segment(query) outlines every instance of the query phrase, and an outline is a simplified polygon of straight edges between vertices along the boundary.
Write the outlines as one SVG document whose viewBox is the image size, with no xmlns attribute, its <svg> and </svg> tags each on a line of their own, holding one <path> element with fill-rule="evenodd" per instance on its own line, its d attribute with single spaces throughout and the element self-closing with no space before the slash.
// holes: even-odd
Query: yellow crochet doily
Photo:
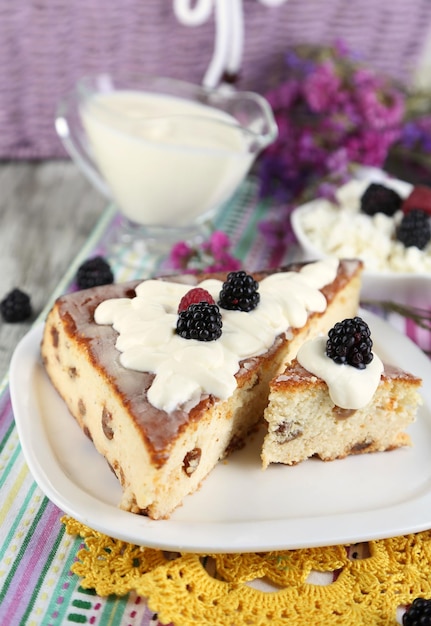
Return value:
<svg viewBox="0 0 431 626">
<path fill-rule="evenodd" d="M 431 598 L 431 531 L 375 541 L 357 546 L 340 546 L 260 553 L 199 555 L 195 554 L 166 553 L 160 550 L 141 547 L 107 537 L 68 517 L 63 517 L 67 533 L 82 537 L 86 546 L 77 553 L 78 561 L 73 564 L 73 572 L 82 578 L 82 587 L 94 589 L 101 596 L 112 594 L 123 595 L 133 590 L 146 599 L 151 610 L 157 613 L 161 622 L 184 626 L 208 625 L 215 626 L 260 626 L 289 624 L 289 626 L 331 625 L 356 626 L 396 626 L 397 622 L 397 609 L 408 604 L 417 596 Z"/>
</svg>

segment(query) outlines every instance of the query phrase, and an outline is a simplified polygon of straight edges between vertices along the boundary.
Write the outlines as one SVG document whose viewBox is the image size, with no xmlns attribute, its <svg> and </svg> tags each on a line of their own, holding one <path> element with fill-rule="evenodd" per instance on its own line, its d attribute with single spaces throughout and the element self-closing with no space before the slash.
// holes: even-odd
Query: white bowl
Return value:
<svg viewBox="0 0 431 626">
<path fill-rule="evenodd" d="M 338 254 L 328 243 L 328 248 L 324 248 L 326 242 L 312 240 L 304 228 L 304 218 L 315 213 L 318 220 L 318 209 L 321 216 L 322 199 L 317 199 L 300 206 L 292 212 L 291 221 L 292 227 L 299 244 L 302 260 L 315 260 L 334 255 L 346 258 L 361 258 L 364 262 L 363 284 L 361 294 L 362 300 L 390 301 L 411 306 L 425 306 L 429 309 L 431 298 L 431 271 L 399 271 L 387 268 L 374 269 L 371 262 L 367 264 L 367 257 L 370 253 L 368 247 L 363 256 L 353 244 L 350 250 L 348 242 L 349 228 L 353 232 L 354 216 L 359 212 L 353 206 L 356 200 L 358 207 L 363 190 L 372 182 L 380 182 L 397 190 L 402 197 L 407 197 L 412 189 L 412 185 L 403 181 L 389 178 L 382 170 L 363 170 L 354 184 L 358 187 L 353 189 L 361 192 L 356 199 L 352 198 L 352 185 L 349 193 L 344 185 L 340 190 L 341 194 L 346 193 L 351 207 L 345 209 L 343 228 L 338 235 L 344 242 L 342 254 Z M 415 248 L 410 250 L 412 254 L 424 254 Z M 431 243 L 427 247 L 427 255 L 431 253 Z M 324 225 L 316 226 L 323 229 Z M 387 219 L 381 216 L 377 219 Z M 352 220 L 348 219 L 351 213 Z"/>
</svg>

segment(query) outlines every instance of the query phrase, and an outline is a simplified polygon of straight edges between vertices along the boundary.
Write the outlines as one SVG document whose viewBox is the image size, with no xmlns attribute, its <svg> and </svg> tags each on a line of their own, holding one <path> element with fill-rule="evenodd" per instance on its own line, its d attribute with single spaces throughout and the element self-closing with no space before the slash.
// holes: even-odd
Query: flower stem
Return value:
<svg viewBox="0 0 431 626">
<path fill-rule="evenodd" d="M 362 305 L 379 308 L 389 313 L 395 313 L 415 322 L 417 326 L 425 329 L 431 331 L 431 310 L 419 307 L 412 307 L 389 301 L 381 301 L 368 300 L 361 302 Z"/>
</svg>

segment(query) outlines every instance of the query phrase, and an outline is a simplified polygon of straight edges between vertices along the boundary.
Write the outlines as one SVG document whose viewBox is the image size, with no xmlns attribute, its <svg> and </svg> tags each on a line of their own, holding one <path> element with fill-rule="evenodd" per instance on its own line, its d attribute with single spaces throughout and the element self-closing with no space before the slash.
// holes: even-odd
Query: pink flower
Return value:
<svg viewBox="0 0 431 626">
<path fill-rule="evenodd" d="M 204 271 L 212 272 L 221 271 L 233 271 L 241 268 L 241 262 L 231 254 L 230 249 L 231 243 L 227 234 L 222 231 L 215 231 L 210 235 L 209 239 L 193 247 L 183 241 L 176 244 L 172 248 L 167 262 L 167 266 L 172 269 L 179 270 L 189 273 L 196 273 Z"/>
<path fill-rule="evenodd" d="M 374 90 L 380 90 L 384 85 L 382 80 L 376 74 L 370 67 L 361 66 L 357 68 L 352 68 L 351 79 L 353 88 L 358 90 L 366 88 L 371 88 Z"/>
<path fill-rule="evenodd" d="M 300 82 L 294 79 L 287 81 L 272 91 L 268 92 L 266 95 L 267 100 L 273 109 L 290 107 L 294 102 L 300 93 Z"/>
<path fill-rule="evenodd" d="M 222 257 L 230 247 L 230 241 L 228 236 L 225 232 L 221 231 L 214 231 L 211 235 L 208 241 L 202 244 L 203 249 L 208 252 L 213 254 L 215 258 Z"/>
<path fill-rule="evenodd" d="M 404 100 L 400 95 L 395 93 L 384 95 L 371 90 L 359 90 L 357 95 L 358 105 L 363 117 L 365 125 L 369 125 L 370 128 L 379 130 L 391 126 L 399 125 L 403 118 L 404 112 Z"/>
<path fill-rule="evenodd" d="M 365 130 L 365 131 L 347 138 L 345 145 L 350 161 L 353 162 L 377 167 L 381 167 L 387 156 L 389 149 L 396 139 L 391 132 L 385 131 L 377 132 L 374 130 Z"/>
<path fill-rule="evenodd" d="M 333 102 L 335 95 L 340 89 L 341 81 L 336 72 L 334 64 L 330 61 L 326 61 L 316 67 L 315 71 L 309 74 L 305 79 L 303 87 L 303 92 L 305 100 L 312 112 L 319 113 L 331 110 L 331 106 Z"/>
<path fill-rule="evenodd" d="M 346 173 L 349 163 L 349 157 L 348 150 L 344 147 L 340 147 L 331 154 L 328 158 L 327 162 L 329 171 L 334 172 L 332 173 L 336 174 Z"/>
<path fill-rule="evenodd" d="M 194 253 L 193 249 L 184 241 L 180 241 L 172 247 L 170 254 L 170 263 L 173 269 L 185 269 Z"/>
<path fill-rule="evenodd" d="M 219 259 L 215 262 L 205 268 L 205 271 L 210 272 L 225 272 L 236 271 L 241 268 L 241 262 L 237 259 L 227 254 L 225 257 Z"/>
</svg>

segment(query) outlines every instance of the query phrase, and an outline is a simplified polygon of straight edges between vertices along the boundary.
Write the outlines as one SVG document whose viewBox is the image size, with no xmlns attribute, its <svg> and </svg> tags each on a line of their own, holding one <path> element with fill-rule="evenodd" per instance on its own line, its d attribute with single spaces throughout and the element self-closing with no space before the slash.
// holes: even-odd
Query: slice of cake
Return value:
<svg viewBox="0 0 431 626">
<path fill-rule="evenodd" d="M 57 300 L 46 321 L 41 350 L 46 371 L 74 417 L 116 474 L 123 489 L 121 508 L 157 519 L 168 517 L 186 495 L 194 492 L 220 459 L 244 444 L 247 436 L 261 420 L 267 401 L 270 381 L 295 355 L 305 340 L 326 331 L 341 317 L 355 314 L 358 304 L 362 266 L 361 262 L 329 260 L 293 266 L 272 272 L 217 274 L 197 277 L 187 276 L 98 287 L 66 295 Z"/>
<path fill-rule="evenodd" d="M 314 456 L 326 461 L 343 458 L 349 455 L 370 452 L 391 450 L 406 445 L 411 445 L 410 436 L 404 431 L 415 419 L 418 405 L 422 402 L 418 391 L 422 381 L 411 374 L 389 365 L 384 365 L 376 354 L 372 354 L 372 342 L 368 325 L 359 317 L 338 322 L 327 336 L 320 336 L 303 344 L 293 362 L 271 382 L 268 406 L 263 414 L 269 426 L 262 449 L 263 468 L 274 462 L 292 465 Z"/>
</svg>

